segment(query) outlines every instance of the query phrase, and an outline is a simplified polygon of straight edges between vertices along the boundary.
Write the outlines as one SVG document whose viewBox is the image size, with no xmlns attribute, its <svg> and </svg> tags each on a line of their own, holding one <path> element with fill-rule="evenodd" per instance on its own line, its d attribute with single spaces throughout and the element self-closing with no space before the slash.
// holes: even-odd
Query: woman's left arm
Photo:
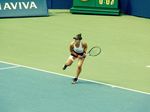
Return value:
<svg viewBox="0 0 150 112">
<path fill-rule="evenodd" d="M 83 42 L 84 51 L 83 58 L 87 57 L 86 56 L 87 49 L 88 47 L 86 41 L 84 44 Z"/>
</svg>

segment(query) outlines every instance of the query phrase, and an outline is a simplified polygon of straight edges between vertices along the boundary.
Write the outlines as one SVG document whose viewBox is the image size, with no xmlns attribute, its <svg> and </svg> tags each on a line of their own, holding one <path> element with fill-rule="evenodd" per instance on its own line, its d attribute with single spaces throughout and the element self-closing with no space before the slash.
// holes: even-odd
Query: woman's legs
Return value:
<svg viewBox="0 0 150 112">
<path fill-rule="evenodd" d="M 81 58 L 83 59 L 79 59 L 77 69 L 76 73 L 76 77 L 74 78 L 72 83 L 76 83 L 76 81 L 77 81 L 80 74 L 82 70 L 82 66 L 85 58 Z"/>
<path fill-rule="evenodd" d="M 67 59 L 67 60 L 63 68 L 64 71 L 68 66 L 70 66 L 72 64 L 75 59 L 75 57 L 71 56 Z"/>
</svg>

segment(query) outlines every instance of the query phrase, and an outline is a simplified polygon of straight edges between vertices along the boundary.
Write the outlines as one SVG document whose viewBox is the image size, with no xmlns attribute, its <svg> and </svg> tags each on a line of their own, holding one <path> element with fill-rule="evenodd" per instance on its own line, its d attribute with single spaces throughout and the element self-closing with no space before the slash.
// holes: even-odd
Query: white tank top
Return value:
<svg viewBox="0 0 150 112">
<path fill-rule="evenodd" d="M 79 47 L 76 47 L 74 43 L 74 47 L 73 50 L 77 53 L 83 53 L 84 51 L 84 49 L 82 45 L 82 43 L 81 41 Z"/>
</svg>

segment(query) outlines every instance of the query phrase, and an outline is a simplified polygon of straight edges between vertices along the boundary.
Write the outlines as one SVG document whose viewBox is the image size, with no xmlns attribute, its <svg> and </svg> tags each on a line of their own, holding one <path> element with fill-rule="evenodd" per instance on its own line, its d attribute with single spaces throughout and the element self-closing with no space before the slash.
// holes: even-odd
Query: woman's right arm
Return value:
<svg viewBox="0 0 150 112">
<path fill-rule="evenodd" d="M 73 50 L 74 45 L 73 44 L 72 42 L 70 45 L 69 51 L 70 49 L 70 53 L 74 55 L 74 56 L 78 56 Z"/>
</svg>

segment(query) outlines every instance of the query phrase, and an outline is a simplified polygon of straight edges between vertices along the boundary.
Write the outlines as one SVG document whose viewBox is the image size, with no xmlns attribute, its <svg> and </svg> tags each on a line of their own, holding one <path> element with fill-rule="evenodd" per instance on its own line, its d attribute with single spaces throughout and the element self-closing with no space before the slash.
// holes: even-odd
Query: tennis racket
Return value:
<svg viewBox="0 0 150 112">
<path fill-rule="evenodd" d="M 99 46 L 95 46 L 93 47 L 88 51 L 87 55 L 90 56 L 98 56 L 101 52 L 101 48 Z"/>
</svg>

